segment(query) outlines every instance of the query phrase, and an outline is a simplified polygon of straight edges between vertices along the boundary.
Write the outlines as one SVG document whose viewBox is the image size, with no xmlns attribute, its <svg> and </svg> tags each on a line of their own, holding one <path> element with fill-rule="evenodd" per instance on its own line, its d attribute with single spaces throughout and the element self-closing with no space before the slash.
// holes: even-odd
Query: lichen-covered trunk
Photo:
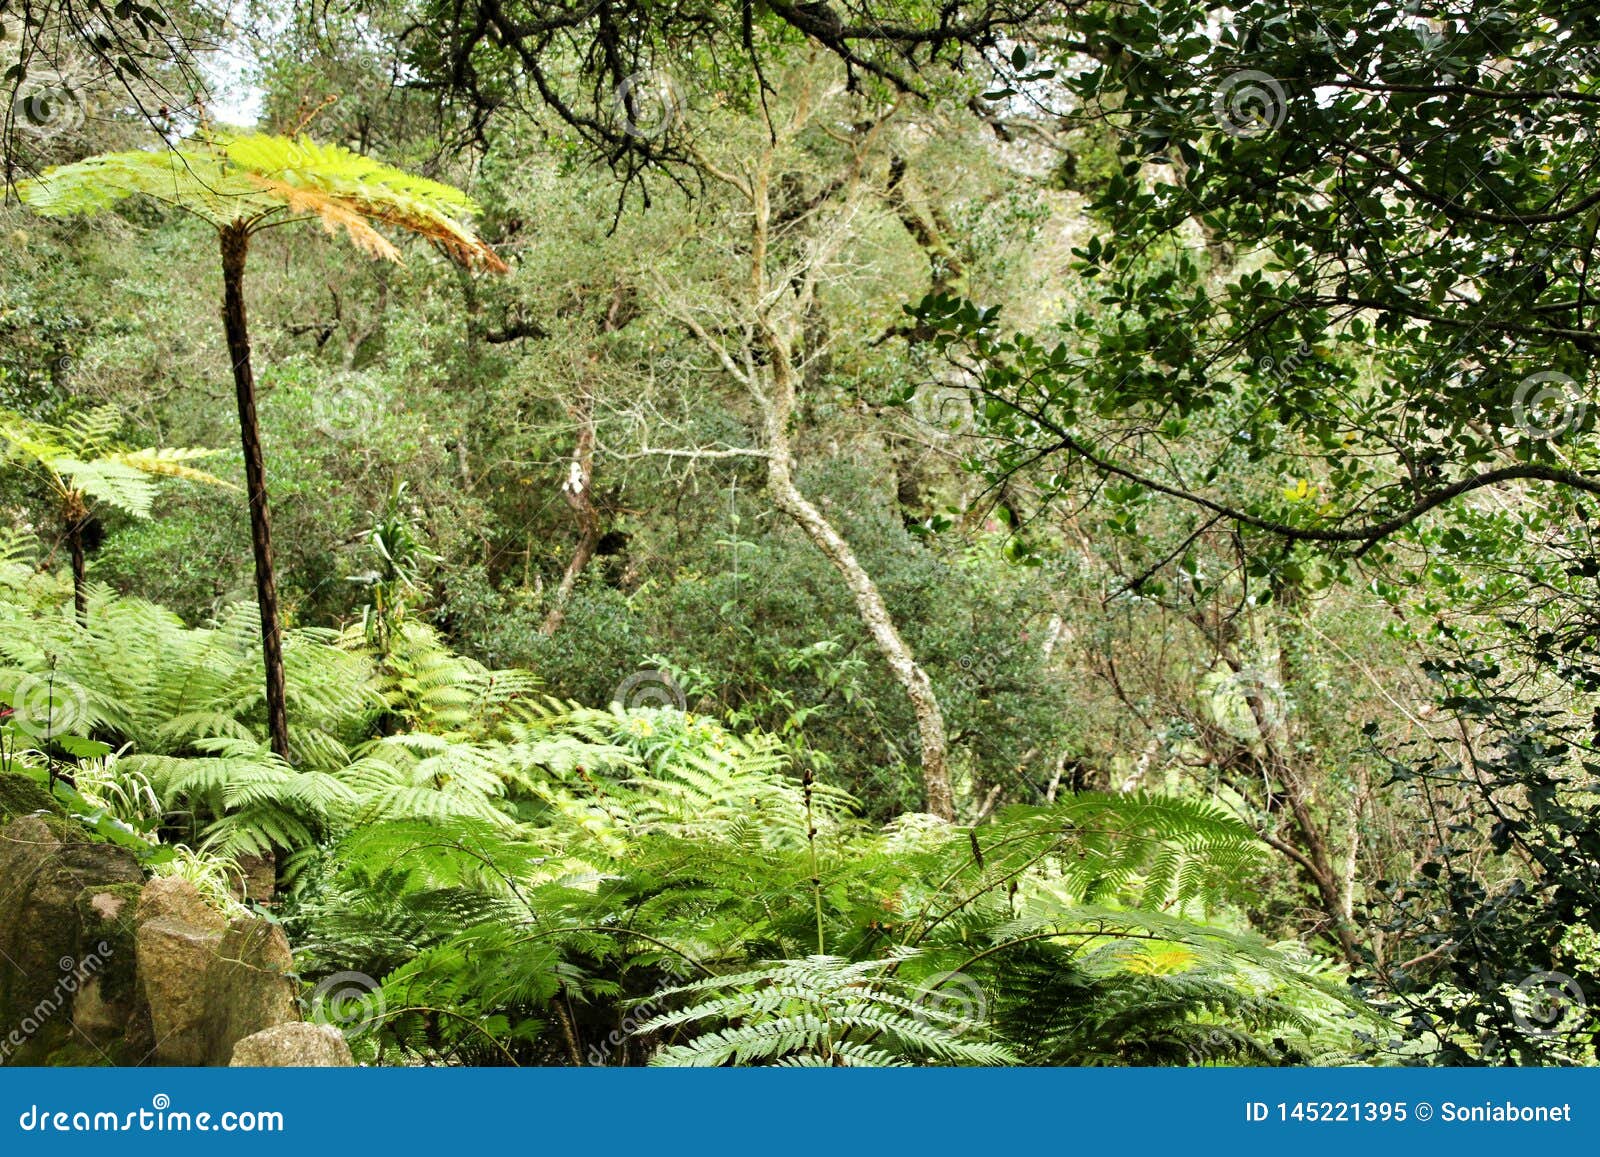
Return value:
<svg viewBox="0 0 1600 1157">
<path fill-rule="evenodd" d="M 601 517 L 592 495 L 595 443 L 594 402 L 592 394 L 585 390 L 570 410 L 578 424 L 577 441 L 568 476 L 562 486 L 563 497 L 573 511 L 579 526 L 579 539 L 541 627 L 541 633 L 546 636 L 554 635 L 564 620 L 567 607 L 578 580 L 595 555 L 601 539 Z"/>
<path fill-rule="evenodd" d="M 781 454 L 776 446 L 770 447 L 768 488 L 776 507 L 792 519 L 842 576 L 855 601 L 859 617 L 910 700 L 917 722 L 927 812 L 953 822 L 955 815 L 948 766 L 947 740 L 941 711 L 930 680 L 899 633 L 875 583 L 859 563 L 849 544 L 795 485 L 786 448 Z"/>
<path fill-rule="evenodd" d="M 224 280 L 223 317 L 235 385 L 249 507 L 257 593 L 262 638 L 268 731 L 273 752 L 288 760 L 289 748 L 283 651 L 270 531 L 270 516 L 250 351 L 243 285 L 250 236 L 245 226 L 237 223 L 221 230 L 221 250 Z"/>
<path fill-rule="evenodd" d="M 794 314 L 785 321 L 774 316 L 766 265 L 771 219 L 771 153 L 743 189 L 752 206 L 749 300 L 753 315 L 755 334 L 767 357 L 767 384 L 753 365 L 743 375 L 763 414 L 769 494 L 777 508 L 791 519 L 840 574 L 854 599 L 859 617 L 908 698 L 917 721 L 926 812 L 954 822 L 955 812 L 948 762 L 948 743 L 942 713 L 931 681 L 900 633 L 872 577 L 864 570 L 850 544 L 803 494 L 794 479 L 795 459 L 790 438 L 798 385 L 795 355 L 796 324 L 805 325 L 807 303 L 814 300 L 815 282 L 809 274 L 802 277 Z M 813 271 L 826 264 L 821 252 L 812 252 Z"/>
<path fill-rule="evenodd" d="M 771 356 L 771 388 L 763 400 L 768 469 L 768 489 L 775 506 L 793 521 L 842 576 L 856 603 L 857 614 L 909 699 L 917 721 L 926 811 L 949 821 L 956 819 L 948 766 L 948 745 L 942 714 L 931 681 L 903 639 L 874 581 L 861 565 L 849 543 L 802 493 L 794 479 L 794 457 L 788 433 L 795 401 L 795 382 L 788 345 L 769 325 L 762 327 L 764 341 Z"/>
</svg>

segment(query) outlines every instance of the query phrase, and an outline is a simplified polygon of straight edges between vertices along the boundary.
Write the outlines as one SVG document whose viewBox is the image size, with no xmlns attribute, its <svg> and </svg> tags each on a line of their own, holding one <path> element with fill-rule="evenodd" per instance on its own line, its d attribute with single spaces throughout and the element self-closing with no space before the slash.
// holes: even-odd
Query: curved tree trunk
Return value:
<svg viewBox="0 0 1600 1157">
<path fill-rule="evenodd" d="M 805 496 L 794 481 L 795 459 L 790 438 L 802 370 L 795 361 L 797 339 L 803 339 L 818 280 L 841 233 L 814 246 L 803 268 L 782 294 L 771 294 L 767 266 L 772 210 L 770 190 L 774 152 L 768 151 L 746 179 L 710 169 L 746 197 L 752 210 L 748 284 L 749 332 L 765 356 L 765 371 L 747 356 L 743 368 L 690 314 L 683 319 L 703 342 L 716 353 L 725 370 L 749 389 L 763 417 L 768 490 L 776 508 L 789 517 L 842 576 L 855 601 L 857 614 L 910 701 L 917 722 L 926 811 L 948 821 L 955 821 L 955 810 L 948 763 L 948 744 L 943 717 L 931 680 L 900 633 L 876 585 L 845 538 Z"/>
<path fill-rule="evenodd" d="M 580 576 L 594 557 L 601 538 L 601 518 L 592 496 L 595 445 L 594 400 L 590 390 L 582 389 L 577 403 L 568 409 L 578 423 L 577 441 L 567 478 L 562 485 L 562 495 L 578 520 L 580 536 L 572 557 L 554 594 L 551 606 L 541 626 L 541 633 L 546 636 L 553 635 L 563 622 L 569 600 Z"/>
<path fill-rule="evenodd" d="M 270 532 L 270 519 L 243 290 L 243 282 L 249 243 L 248 229 L 240 222 L 224 228 L 220 233 L 224 283 L 223 316 L 235 385 L 251 523 L 252 541 L 265 670 L 265 697 L 269 735 L 273 752 L 287 760 L 289 754 L 284 664 Z"/>
<path fill-rule="evenodd" d="M 898 631 L 875 583 L 862 567 L 849 544 L 797 487 L 792 478 L 792 464 L 786 440 L 781 445 L 775 440 L 769 441 L 768 487 L 776 507 L 793 520 L 843 577 L 855 600 L 858 614 L 910 701 L 917 720 L 927 812 L 953 822 L 955 815 L 948 768 L 947 741 L 943 719 L 931 681 Z"/>
<path fill-rule="evenodd" d="M 942 713 L 929 677 L 898 630 L 875 582 L 861 565 L 849 543 L 799 489 L 793 478 L 794 460 L 789 434 L 794 412 L 797 385 L 790 344 L 763 315 L 756 326 L 769 356 L 771 389 L 756 393 L 764 414 L 769 493 L 778 509 L 793 520 L 842 576 L 855 601 L 859 617 L 910 700 L 918 727 L 926 811 L 950 822 L 956 819 L 948 765 L 948 744 Z M 766 233 L 765 201 L 756 201 L 757 261 L 763 253 Z"/>
</svg>

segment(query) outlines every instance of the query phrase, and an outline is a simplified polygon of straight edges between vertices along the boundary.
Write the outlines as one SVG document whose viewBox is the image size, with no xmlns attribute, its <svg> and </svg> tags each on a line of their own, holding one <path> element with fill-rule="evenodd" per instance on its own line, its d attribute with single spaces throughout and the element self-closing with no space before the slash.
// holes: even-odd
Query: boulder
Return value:
<svg viewBox="0 0 1600 1157">
<path fill-rule="evenodd" d="M 0 822 L 10 819 L 42 812 L 60 816 L 65 812 L 43 785 L 30 777 L 14 772 L 0 773 Z"/>
<path fill-rule="evenodd" d="M 155 1062 L 173 1065 L 228 1065 L 237 1042 L 270 1027 L 300 1020 L 291 951 L 281 927 L 260 917 L 240 916 L 231 921 L 206 901 L 190 882 L 176 877 L 155 878 L 145 886 L 138 903 L 137 927 L 139 988 L 148 1010 L 156 1043 Z"/>
<path fill-rule="evenodd" d="M 234 1048 L 230 1063 L 231 1067 L 348 1067 L 354 1064 L 350 1048 L 340 1031 L 333 1026 L 299 1022 L 278 1025 L 242 1038 Z"/>
<path fill-rule="evenodd" d="M 128 1039 L 128 1028 L 138 1009 L 137 960 L 137 915 L 142 886 L 129 882 L 89 886 L 79 894 L 76 904 L 82 949 L 78 963 L 79 981 L 72 1008 L 72 1025 L 85 1039 L 102 1048 L 111 1048 Z"/>
<path fill-rule="evenodd" d="M 163 1065 L 204 1065 L 209 1058 L 209 1004 L 206 978 L 229 926 L 226 917 L 208 905 L 191 883 L 178 877 L 157 877 L 144 886 L 137 906 L 137 969 L 139 994 L 148 1007 L 156 1045 L 155 1060 Z"/>
<path fill-rule="evenodd" d="M 138 885 L 143 872 L 130 849 L 89 841 L 78 827 L 51 814 L 29 815 L 10 820 L 0 832 L 0 1018 L 11 1027 L 5 1058 L 15 1064 L 35 1061 L 72 1036 L 74 999 L 85 979 L 116 959 L 118 937 L 105 935 L 101 919 L 85 928 L 79 902 L 86 892 L 108 894 L 120 885 Z M 124 941 L 122 967 L 130 967 L 128 946 Z"/>
<path fill-rule="evenodd" d="M 184 924 L 205 926 L 221 933 L 227 926 L 227 918 L 209 903 L 191 882 L 176 876 L 158 876 L 149 880 L 140 893 L 137 909 L 137 917 L 139 925 L 168 920 Z"/>
<path fill-rule="evenodd" d="M 0 774 L 0 1064 L 69 1063 L 227 1065 L 238 1043 L 267 1029 L 300 1021 L 291 950 L 280 926 L 252 915 L 229 920 L 188 881 L 173 876 L 145 880 L 137 855 L 126 847 L 93 841 L 78 823 L 67 817 L 40 784 L 20 775 Z M 329 1043 L 291 1034 L 283 1040 L 313 1056 L 329 1056 Z M 335 1030 L 342 1059 L 260 1063 L 350 1063 L 348 1049 Z M 252 884 L 264 889 L 270 879 L 270 859 Z"/>
<path fill-rule="evenodd" d="M 207 1064 L 228 1065 L 237 1042 L 271 1027 L 300 1021 L 290 946 L 281 927 L 262 918 L 246 916 L 233 919 L 206 978 L 206 1002 L 210 1010 Z"/>
</svg>

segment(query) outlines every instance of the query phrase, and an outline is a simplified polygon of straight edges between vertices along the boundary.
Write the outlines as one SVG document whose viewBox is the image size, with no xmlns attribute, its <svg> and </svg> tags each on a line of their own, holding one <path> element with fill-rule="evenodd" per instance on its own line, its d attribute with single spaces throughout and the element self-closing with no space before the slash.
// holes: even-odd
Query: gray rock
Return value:
<svg viewBox="0 0 1600 1157">
<path fill-rule="evenodd" d="M 229 926 L 224 915 L 209 906 L 190 882 L 174 877 L 157 878 L 146 884 L 138 904 L 137 948 L 139 993 L 149 1009 L 152 1030 L 156 1041 L 155 1061 L 166 1065 L 206 1065 L 211 1053 L 208 1039 L 210 1024 L 207 976 Z"/>
<path fill-rule="evenodd" d="M 207 1064 L 228 1065 L 236 1043 L 265 1029 L 300 1020 L 290 946 L 281 927 L 266 920 L 249 916 L 233 919 L 206 978 L 206 1002 L 209 1009 Z"/>
<path fill-rule="evenodd" d="M 308 1023 L 290 1023 L 269 1028 L 241 1039 L 234 1048 L 230 1065 L 234 1067 L 350 1067 L 355 1062 L 344 1036 L 333 1026 Z"/>
</svg>

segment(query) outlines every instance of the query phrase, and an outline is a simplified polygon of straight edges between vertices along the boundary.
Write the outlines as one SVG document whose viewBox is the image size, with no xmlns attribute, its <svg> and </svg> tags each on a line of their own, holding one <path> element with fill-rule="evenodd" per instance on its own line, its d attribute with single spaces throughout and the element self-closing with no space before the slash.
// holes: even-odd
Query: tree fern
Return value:
<svg viewBox="0 0 1600 1157">
<path fill-rule="evenodd" d="M 498 257 L 461 222 L 477 212 L 470 198 L 453 187 L 410 174 L 339 146 L 263 134 L 223 135 L 182 145 L 103 155 L 46 171 L 36 180 L 19 183 L 18 192 L 27 205 L 47 216 L 83 215 L 104 211 L 129 196 L 144 195 L 200 217 L 219 228 L 238 222 L 288 213 L 317 219 L 329 232 L 343 230 L 357 248 L 373 256 L 395 261 L 399 250 L 373 226 L 374 221 L 431 239 L 463 263 L 505 270 Z"/>
<path fill-rule="evenodd" d="M 399 249 L 376 228 L 379 224 L 421 235 L 461 265 L 504 271 L 508 268 L 464 221 L 474 208 L 467 196 L 448 186 L 408 174 L 338 146 L 257 134 L 200 138 L 176 148 L 106 154 L 44 172 L 39 178 L 16 186 L 22 201 L 49 217 L 101 212 L 128 196 L 146 195 L 206 221 L 217 231 L 222 267 L 224 328 L 232 366 L 250 515 L 260 625 L 264 699 L 270 743 L 279 758 L 294 758 L 289 728 L 285 665 L 275 579 L 269 503 L 244 294 L 244 279 L 251 236 L 259 229 L 299 218 L 318 219 L 330 233 L 342 228 L 357 248 L 374 256 L 399 261 Z"/>
<path fill-rule="evenodd" d="M 0 408 L 0 441 L 26 460 L 44 477 L 55 497 L 71 550 L 76 609 L 81 619 L 87 612 L 87 584 L 82 529 L 94 512 L 93 502 L 108 504 L 135 518 L 149 517 L 156 490 L 153 479 L 164 476 L 213 485 L 229 485 L 190 464 L 215 452 L 197 448 L 148 448 L 132 450 L 119 446 L 114 439 L 122 424 L 121 414 L 111 405 L 75 412 L 60 426 L 34 421 Z"/>
</svg>

